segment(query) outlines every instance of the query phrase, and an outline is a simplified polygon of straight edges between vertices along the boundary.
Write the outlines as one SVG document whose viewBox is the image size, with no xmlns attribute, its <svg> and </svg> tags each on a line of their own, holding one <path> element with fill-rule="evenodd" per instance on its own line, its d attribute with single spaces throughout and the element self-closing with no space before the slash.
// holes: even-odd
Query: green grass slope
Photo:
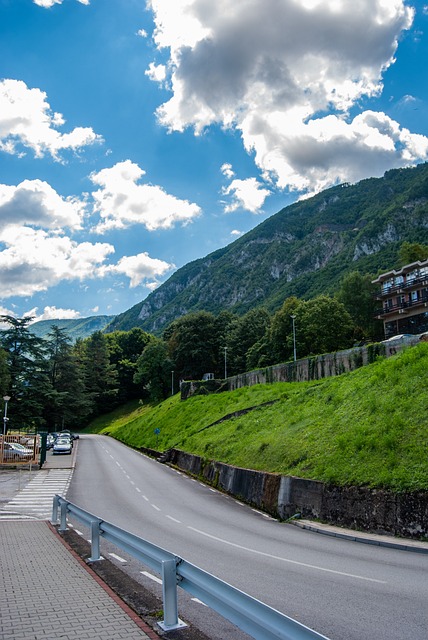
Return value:
<svg viewBox="0 0 428 640">
<path fill-rule="evenodd" d="M 127 407 L 120 414 L 105 416 L 91 429 L 112 436 L 134 447 L 145 447 L 163 450 L 174 447 L 211 459 L 247 468 L 298 476 L 343 485 L 362 485 L 400 490 L 428 490 L 428 395 L 427 390 L 428 344 L 424 343 L 408 349 L 388 360 L 384 359 L 349 374 L 308 383 L 280 383 L 250 387 L 216 395 L 193 397 L 183 403 L 177 395 L 156 406 Z M 226 420 L 213 424 L 227 416 Z"/>
</svg>

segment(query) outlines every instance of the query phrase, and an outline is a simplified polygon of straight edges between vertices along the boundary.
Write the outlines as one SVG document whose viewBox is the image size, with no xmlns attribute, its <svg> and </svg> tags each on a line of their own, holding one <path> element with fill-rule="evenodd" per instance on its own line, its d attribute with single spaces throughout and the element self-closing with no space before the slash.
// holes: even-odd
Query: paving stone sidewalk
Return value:
<svg viewBox="0 0 428 640">
<path fill-rule="evenodd" d="M 0 526 L 0 560 L 2 583 L 0 594 L 0 637 L 5 640 L 109 640 L 132 640 L 156 639 L 160 637 L 90 571 L 76 555 L 67 548 L 47 521 L 3 521 Z"/>
</svg>

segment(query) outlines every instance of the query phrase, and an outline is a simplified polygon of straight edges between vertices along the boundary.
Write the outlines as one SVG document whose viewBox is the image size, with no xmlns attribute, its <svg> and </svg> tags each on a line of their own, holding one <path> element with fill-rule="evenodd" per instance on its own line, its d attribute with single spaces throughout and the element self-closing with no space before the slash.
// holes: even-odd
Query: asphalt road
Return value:
<svg viewBox="0 0 428 640">
<path fill-rule="evenodd" d="M 428 556 L 419 554 L 361 544 L 318 535 L 274 520 L 168 467 L 141 455 L 112 439 L 101 436 L 81 436 L 76 468 L 67 496 L 69 500 L 89 511 L 182 557 L 333 640 L 428 640 Z M 238 637 L 225 631 L 215 637 Z M 204 616 L 201 606 L 197 615 Z"/>
</svg>

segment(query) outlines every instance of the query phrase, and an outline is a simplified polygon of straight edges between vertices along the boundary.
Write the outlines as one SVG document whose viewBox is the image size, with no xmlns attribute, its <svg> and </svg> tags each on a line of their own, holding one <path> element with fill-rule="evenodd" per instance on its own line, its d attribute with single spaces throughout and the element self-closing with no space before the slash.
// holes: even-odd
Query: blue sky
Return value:
<svg viewBox="0 0 428 640">
<path fill-rule="evenodd" d="M 381 175 L 387 170 L 428 160 L 428 3 L 407 0 L 197 0 L 0 0 L 0 313 L 45 319 L 121 313 L 140 301 L 181 266 L 226 245 L 285 206 L 335 184 Z"/>
</svg>

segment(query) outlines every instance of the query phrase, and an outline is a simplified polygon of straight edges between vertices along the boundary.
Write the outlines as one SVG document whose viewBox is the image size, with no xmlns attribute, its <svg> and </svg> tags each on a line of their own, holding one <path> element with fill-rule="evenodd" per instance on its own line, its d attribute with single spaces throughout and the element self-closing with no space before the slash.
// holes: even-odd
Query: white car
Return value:
<svg viewBox="0 0 428 640">
<path fill-rule="evenodd" d="M 68 438 L 57 438 L 54 443 L 53 448 L 53 454 L 71 454 L 72 450 L 72 444 L 70 439 Z"/>
</svg>

